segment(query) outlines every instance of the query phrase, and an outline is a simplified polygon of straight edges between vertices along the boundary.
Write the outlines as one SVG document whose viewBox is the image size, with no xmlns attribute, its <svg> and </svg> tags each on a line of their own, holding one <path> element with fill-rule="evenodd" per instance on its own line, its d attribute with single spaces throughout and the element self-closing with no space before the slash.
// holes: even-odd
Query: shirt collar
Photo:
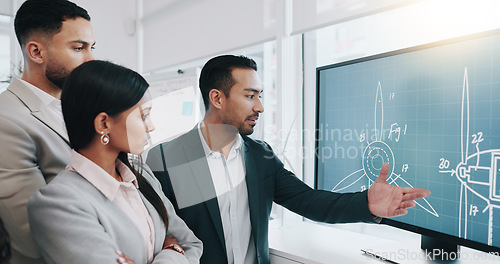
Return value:
<svg viewBox="0 0 500 264">
<path fill-rule="evenodd" d="M 210 156 L 212 154 L 216 152 L 212 150 L 211 150 L 202 134 L 201 127 L 201 122 L 199 122 L 197 126 L 198 128 L 198 132 L 206 157 Z M 235 151 L 239 151 L 242 146 L 243 139 L 242 138 L 240 134 L 238 133 L 232 146 L 230 152 L 231 153 Z"/>
<path fill-rule="evenodd" d="M 70 162 L 65 169 L 73 171 L 78 173 L 93 185 L 110 200 L 113 201 L 118 193 L 120 186 L 124 185 L 127 186 L 133 186 L 138 189 L 138 184 L 135 176 L 131 170 L 122 162 L 118 158 L 116 161 L 116 166 L 124 182 L 119 182 L 115 179 L 103 169 L 87 158 L 74 150 L 72 150 Z"/>
<path fill-rule="evenodd" d="M 56 105 L 54 106 L 60 105 L 60 100 L 52 96 L 41 89 L 26 81 L 21 79 L 17 79 L 26 85 L 33 93 L 35 93 L 43 103 L 44 105 L 48 106 L 52 104 Z"/>
</svg>

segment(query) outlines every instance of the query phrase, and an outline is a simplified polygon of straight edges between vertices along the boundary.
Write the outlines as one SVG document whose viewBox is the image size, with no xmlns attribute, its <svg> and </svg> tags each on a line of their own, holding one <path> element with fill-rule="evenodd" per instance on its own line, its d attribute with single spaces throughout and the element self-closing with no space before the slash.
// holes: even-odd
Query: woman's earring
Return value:
<svg viewBox="0 0 500 264">
<path fill-rule="evenodd" d="M 108 134 L 103 131 L 101 131 L 101 142 L 103 145 L 107 145 L 109 143 L 110 139 Z"/>
</svg>

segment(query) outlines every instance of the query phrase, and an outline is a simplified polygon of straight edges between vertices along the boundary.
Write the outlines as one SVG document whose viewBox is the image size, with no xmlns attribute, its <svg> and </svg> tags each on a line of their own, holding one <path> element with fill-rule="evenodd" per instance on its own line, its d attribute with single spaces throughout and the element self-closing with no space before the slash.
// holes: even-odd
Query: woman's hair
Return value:
<svg viewBox="0 0 500 264">
<path fill-rule="evenodd" d="M 8 234 L 4 227 L 2 219 L 0 217 L 0 264 L 7 263 L 11 256 L 10 239 Z"/>
<path fill-rule="evenodd" d="M 109 117 L 114 117 L 136 105 L 144 95 L 149 85 L 141 75 L 134 71 L 124 67 L 105 61 L 94 60 L 84 63 L 73 70 L 66 80 L 63 89 L 61 97 L 62 110 L 70 142 L 71 147 L 77 151 L 88 146 L 97 134 L 94 127 L 94 120 L 98 114 L 103 112 L 107 113 Z M 166 209 L 161 199 L 153 188 L 140 172 L 131 166 L 127 153 L 121 152 L 118 157 L 122 162 L 132 170 L 138 181 L 139 188 L 141 192 L 154 207 L 162 218 L 165 225 L 168 229 L 168 217 Z"/>
</svg>

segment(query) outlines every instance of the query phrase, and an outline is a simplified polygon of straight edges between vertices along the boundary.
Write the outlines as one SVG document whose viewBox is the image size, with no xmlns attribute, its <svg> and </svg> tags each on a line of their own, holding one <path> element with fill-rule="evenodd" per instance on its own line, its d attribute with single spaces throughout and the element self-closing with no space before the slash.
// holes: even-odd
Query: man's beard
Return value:
<svg viewBox="0 0 500 264">
<path fill-rule="evenodd" d="M 238 130 L 241 135 L 251 135 L 254 131 L 253 127 L 249 129 L 246 129 L 243 125 L 239 127 Z"/>
<path fill-rule="evenodd" d="M 53 83 L 62 90 L 65 81 L 67 77 L 70 73 L 71 72 L 64 67 L 60 65 L 55 65 L 49 64 L 48 66 L 47 64 L 46 75 L 47 79 Z"/>
<path fill-rule="evenodd" d="M 253 133 L 253 127 L 249 128 L 249 129 L 245 127 L 245 122 L 246 120 L 240 123 L 236 121 L 232 117 L 226 118 L 228 117 L 223 117 L 222 120 L 223 126 L 227 126 L 227 130 L 230 131 L 234 131 L 234 132 L 238 131 L 239 134 L 244 135 L 249 135 Z"/>
<path fill-rule="evenodd" d="M 250 118 L 255 116 L 258 117 L 258 114 L 247 117 L 243 123 L 242 122 L 238 128 L 239 133 L 242 135 L 249 135 L 253 133 L 254 131 L 254 126 L 249 127 L 251 128 L 246 128 L 245 126 L 245 122 Z"/>
</svg>

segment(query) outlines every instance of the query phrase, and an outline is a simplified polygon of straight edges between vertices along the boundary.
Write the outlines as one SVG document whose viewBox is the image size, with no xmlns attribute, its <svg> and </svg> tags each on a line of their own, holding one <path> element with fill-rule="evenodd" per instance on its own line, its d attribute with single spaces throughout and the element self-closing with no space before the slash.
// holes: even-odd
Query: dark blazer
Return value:
<svg viewBox="0 0 500 264">
<path fill-rule="evenodd" d="M 269 263 L 268 227 L 270 214 L 273 201 L 298 214 L 315 221 L 334 223 L 356 222 L 360 221 L 373 222 L 374 219 L 368 208 L 366 192 L 339 194 L 326 191 L 312 189 L 299 179 L 291 172 L 285 169 L 283 164 L 275 155 L 272 149 L 267 143 L 242 136 L 244 141 L 243 147 L 245 164 L 252 233 L 256 245 L 258 263 Z M 203 242 L 204 251 L 200 262 L 208 264 L 217 263 L 227 263 L 223 229 L 215 191 L 197 127 L 187 133 L 170 142 L 158 145 L 148 153 L 147 162 L 162 185 L 165 195 L 169 198 L 178 214 L 195 234 Z"/>
</svg>

